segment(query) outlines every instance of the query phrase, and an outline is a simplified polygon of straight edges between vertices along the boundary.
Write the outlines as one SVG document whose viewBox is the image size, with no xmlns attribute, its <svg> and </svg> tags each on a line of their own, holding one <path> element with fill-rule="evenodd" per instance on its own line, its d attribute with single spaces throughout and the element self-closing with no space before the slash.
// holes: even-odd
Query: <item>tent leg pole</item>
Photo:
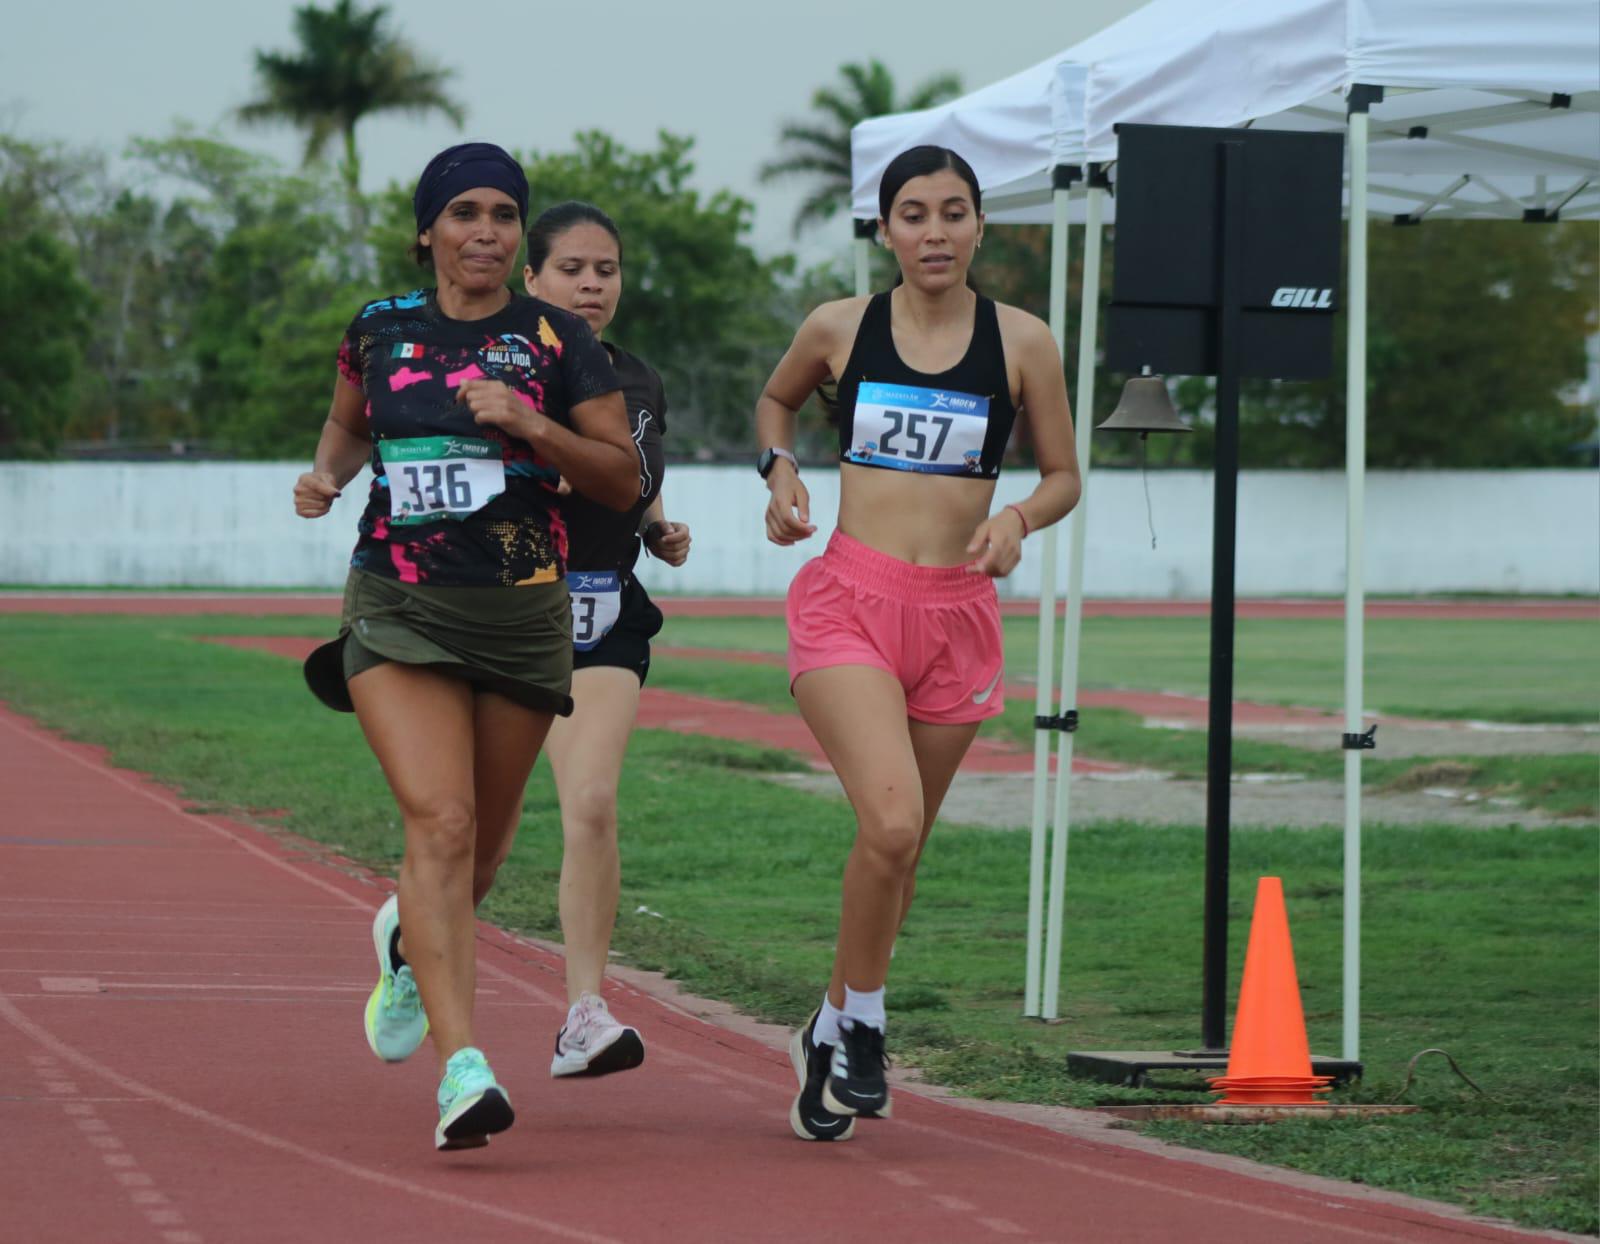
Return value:
<svg viewBox="0 0 1600 1244">
<path fill-rule="evenodd" d="M 1343 943 L 1342 1057 L 1351 1061 L 1359 1059 L 1361 914 L 1361 749 L 1348 746 L 1350 736 L 1362 732 L 1364 641 L 1364 491 L 1366 416 L 1368 273 L 1368 229 L 1367 198 L 1369 114 L 1363 109 L 1349 115 L 1350 190 L 1347 373 L 1347 554 L 1345 620 L 1345 789 Z"/>
<path fill-rule="evenodd" d="M 1076 446 L 1084 492 L 1069 518 L 1071 543 L 1059 711 L 1063 716 L 1076 709 L 1086 534 L 1086 504 L 1092 429 L 1102 241 L 1101 225 L 1105 191 L 1095 185 L 1092 171 L 1087 193 L 1075 412 Z M 1058 733 L 1057 772 L 1054 807 L 1045 978 L 1044 1017 L 1058 1018 L 1064 914 L 1064 891 L 1068 844 L 1071 771 L 1075 733 L 1065 729 Z M 1065 229 L 1063 195 L 1058 192 L 1057 228 Z"/>
<path fill-rule="evenodd" d="M 1025 1003 L 1024 1014 L 1032 1018 L 1041 1016 L 1041 985 L 1043 973 L 1044 916 L 1049 770 L 1052 731 L 1036 726 L 1034 740 L 1034 773 L 1031 833 Z M 1054 667 L 1056 584 L 1059 544 L 1058 525 L 1043 532 L 1036 674 L 1036 718 L 1046 718 L 1050 713 Z M 1069 239 L 1067 220 L 1068 191 L 1057 188 L 1053 197 L 1054 217 L 1051 236 L 1050 326 L 1059 352 L 1064 357 L 1066 331 L 1067 275 Z"/>
<path fill-rule="evenodd" d="M 854 278 L 854 291 L 856 296 L 867 296 L 870 292 L 870 257 L 872 242 L 871 237 L 861 236 L 859 229 L 853 242 Z"/>
</svg>

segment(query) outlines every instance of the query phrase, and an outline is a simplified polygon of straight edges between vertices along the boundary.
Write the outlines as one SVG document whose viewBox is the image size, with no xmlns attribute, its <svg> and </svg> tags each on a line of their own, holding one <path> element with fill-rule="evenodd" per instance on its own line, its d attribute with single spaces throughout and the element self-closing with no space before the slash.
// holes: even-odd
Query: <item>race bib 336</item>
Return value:
<svg viewBox="0 0 1600 1244">
<path fill-rule="evenodd" d="M 387 440 L 381 443 L 380 452 L 389 484 L 392 522 L 396 525 L 410 525 L 446 518 L 463 519 L 505 491 L 505 472 L 497 443 L 477 438 L 443 436 Z"/>
</svg>

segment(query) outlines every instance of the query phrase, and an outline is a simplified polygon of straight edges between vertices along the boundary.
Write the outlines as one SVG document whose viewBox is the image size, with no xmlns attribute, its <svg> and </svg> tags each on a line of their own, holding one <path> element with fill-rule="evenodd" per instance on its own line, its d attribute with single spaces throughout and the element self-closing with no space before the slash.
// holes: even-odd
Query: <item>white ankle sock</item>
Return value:
<svg viewBox="0 0 1600 1244">
<path fill-rule="evenodd" d="M 886 1029 L 885 992 L 883 987 L 870 991 L 857 992 L 847 986 L 843 1016 L 853 1022 L 874 1028 L 881 1032 Z"/>
<path fill-rule="evenodd" d="M 839 1021 L 843 1013 L 834 1006 L 825 994 L 814 1025 L 812 1039 L 815 1044 L 837 1046 L 839 1042 Z"/>
</svg>

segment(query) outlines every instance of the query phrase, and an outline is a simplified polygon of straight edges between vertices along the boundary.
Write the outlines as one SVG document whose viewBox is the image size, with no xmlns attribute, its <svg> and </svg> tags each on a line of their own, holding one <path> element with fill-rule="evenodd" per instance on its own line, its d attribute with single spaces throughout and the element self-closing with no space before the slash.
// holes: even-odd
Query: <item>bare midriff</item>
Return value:
<svg viewBox="0 0 1600 1244">
<path fill-rule="evenodd" d="M 988 517 L 996 481 L 922 474 L 841 463 L 839 530 L 879 552 L 917 566 L 948 566 L 966 564 L 977 557 L 966 549 L 976 527 Z"/>
</svg>

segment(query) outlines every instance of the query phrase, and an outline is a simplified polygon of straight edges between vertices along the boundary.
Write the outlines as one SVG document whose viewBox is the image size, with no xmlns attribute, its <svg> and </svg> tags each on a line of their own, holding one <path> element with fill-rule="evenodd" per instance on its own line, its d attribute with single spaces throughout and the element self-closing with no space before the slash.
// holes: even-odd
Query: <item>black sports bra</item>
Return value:
<svg viewBox="0 0 1600 1244">
<path fill-rule="evenodd" d="M 840 461 L 863 466 L 982 479 L 996 479 L 1015 419 L 996 308 L 992 300 L 978 294 L 972 338 L 964 357 L 953 367 L 936 375 L 913 370 L 901 360 L 892 340 L 890 292 L 880 293 L 870 299 L 838 387 Z"/>
</svg>

